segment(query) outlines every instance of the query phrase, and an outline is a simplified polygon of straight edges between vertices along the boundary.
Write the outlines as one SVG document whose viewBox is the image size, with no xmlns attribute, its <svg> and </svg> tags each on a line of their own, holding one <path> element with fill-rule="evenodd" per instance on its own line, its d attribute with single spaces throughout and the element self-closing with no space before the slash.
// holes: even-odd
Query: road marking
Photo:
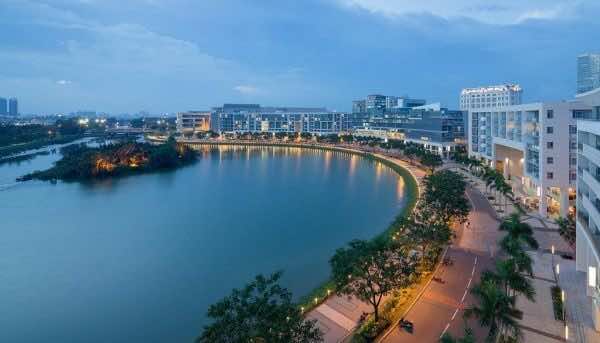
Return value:
<svg viewBox="0 0 600 343">
<path fill-rule="evenodd" d="M 461 300 L 461 304 L 462 302 L 463 304 L 466 297 L 468 291 L 468 287 L 466 290 L 465 288 L 465 291 Z"/>
<path fill-rule="evenodd" d="M 452 322 L 455 318 L 457 314 L 459 309 L 457 307 L 451 319 Z"/>
<path fill-rule="evenodd" d="M 470 278 L 468 284 L 467 283 L 467 288 L 468 290 L 470 286 L 472 281 L 472 278 Z"/>
<path fill-rule="evenodd" d="M 440 336 L 440 338 L 444 336 L 444 335 L 448 329 L 450 325 L 450 323 L 448 323 Z"/>
</svg>

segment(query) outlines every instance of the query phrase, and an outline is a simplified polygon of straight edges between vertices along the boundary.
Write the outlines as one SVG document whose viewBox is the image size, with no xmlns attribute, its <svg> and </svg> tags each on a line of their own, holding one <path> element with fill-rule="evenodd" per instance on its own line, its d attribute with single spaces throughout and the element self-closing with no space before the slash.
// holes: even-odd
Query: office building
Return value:
<svg viewBox="0 0 600 343">
<path fill-rule="evenodd" d="M 210 130 L 211 111 L 189 111 L 185 112 L 177 113 L 176 119 L 176 123 L 177 131 L 184 134 L 192 134 L 198 132 L 205 132 Z"/>
<path fill-rule="evenodd" d="M 446 109 L 439 104 L 433 104 L 409 108 L 399 108 L 392 112 L 382 116 L 375 116 L 370 118 L 360 129 L 359 134 L 369 134 L 372 132 L 384 133 L 387 138 L 396 139 L 421 145 L 432 152 L 439 154 L 446 157 L 459 146 L 464 146 L 465 142 L 466 126 L 465 128 L 466 112 Z"/>
<path fill-rule="evenodd" d="M 542 216 L 559 215 L 564 217 L 573 210 L 577 174 L 576 170 L 577 156 L 577 119 L 588 117 L 592 111 L 589 106 L 579 101 L 564 101 L 555 103 L 536 103 L 480 109 L 470 109 L 468 116 L 468 151 L 471 156 L 480 158 L 504 174 L 511 184 L 516 197 L 530 207 L 537 208 Z"/>
<path fill-rule="evenodd" d="M 593 91 L 578 95 L 577 99 L 590 106 L 592 110 L 587 117 L 578 120 L 577 125 L 578 168 L 577 195 L 576 238 L 576 264 L 577 270 L 586 273 L 586 294 L 591 298 L 593 323 L 596 331 L 600 331 L 600 87 Z"/>
<path fill-rule="evenodd" d="M 18 109 L 18 100 L 15 98 L 10 98 L 8 102 L 8 114 L 11 116 L 16 116 L 19 114 Z"/>
<path fill-rule="evenodd" d="M 369 95 L 363 100 L 356 100 L 352 102 L 352 113 L 356 114 L 357 113 L 382 114 L 392 111 L 399 108 L 409 108 L 421 106 L 426 104 L 426 101 L 422 99 L 414 99 L 407 96 L 397 96 L 375 95 Z"/>
<path fill-rule="evenodd" d="M 587 92 L 600 87 L 600 54 L 582 54 L 577 57 L 577 93 L 579 94 Z"/>
<path fill-rule="evenodd" d="M 493 108 L 504 106 L 518 105 L 522 103 L 522 88 L 516 84 L 506 84 L 502 85 L 489 86 L 473 88 L 466 88 L 461 91 L 460 98 L 460 109 L 466 111 L 473 109 L 475 110 Z"/>
<path fill-rule="evenodd" d="M 328 111 L 327 109 L 323 108 L 283 107 L 263 107 L 257 104 L 225 104 L 224 106 L 213 108 L 211 116 L 211 124 L 212 130 L 222 133 L 269 132 L 269 133 L 286 132 L 307 132 L 317 134 L 330 134 L 342 132 L 348 129 L 348 125 L 346 119 L 346 114 Z"/>
<path fill-rule="evenodd" d="M 352 113 L 366 113 L 366 100 L 357 100 L 352 102 Z"/>
<path fill-rule="evenodd" d="M 8 111 L 7 110 L 8 103 L 6 98 L 4 98 L 0 97 L 0 116 L 3 116 L 7 115 Z"/>
</svg>

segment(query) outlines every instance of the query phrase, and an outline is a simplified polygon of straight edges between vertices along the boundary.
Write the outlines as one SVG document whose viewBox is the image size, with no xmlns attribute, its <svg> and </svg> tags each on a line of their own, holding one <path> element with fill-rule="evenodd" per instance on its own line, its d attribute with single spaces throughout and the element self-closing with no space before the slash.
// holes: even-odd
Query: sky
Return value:
<svg viewBox="0 0 600 343">
<path fill-rule="evenodd" d="M 93 110 L 115 114 L 140 112 L 161 113 L 206 109 L 225 103 L 253 103 L 288 106 L 324 106 L 332 110 L 349 111 L 352 101 L 370 94 L 407 95 L 457 108 L 460 89 L 515 81 L 524 87 L 524 101 L 553 101 L 573 98 L 576 86 L 576 56 L 586 52 L 600 52 L 600 1 L 594 0 L 197 0 L 0 0 L 0 97 L 18 97 L 22 113 L 66 113 L 79 110 Z"/>
</svg>

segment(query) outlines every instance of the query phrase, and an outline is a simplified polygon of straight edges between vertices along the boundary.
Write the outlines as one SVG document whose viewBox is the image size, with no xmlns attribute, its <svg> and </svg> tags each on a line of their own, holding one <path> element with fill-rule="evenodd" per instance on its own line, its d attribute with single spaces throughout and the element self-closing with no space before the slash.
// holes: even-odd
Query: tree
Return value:
<svg viewBox="0 0 600 343">
<path fill-rule="evenodd" d="M 442 170 L 426 176 L 423 181 L 425 191 L 423 192 L 424 202 L 428 204 L 432 209 L 434 214 L 437 214 L 446 224 L 453 220 L 460 222 L 466 221 L 470 208 L 469 202 L 465 195 L 466 183 L 463 177 L 458 173 L 448 170 Z"/>
<path fill-rule="evenodd" d="M 395 249 L 383 239 L 377 239 L 373 241 L 354 240 L 349 243 L 347 248 L 339 248 L 330 261 L 334 281 L 336 285 L 337 293 L 354 296 L 361 300 L 369 303 L 373 308 L 375 322 L 379 321 L 379 306 L 384 296 L 395 289 L 408 286 L 417 272 L 417 258 L 405 249 Z"/>
<path fill-rule="evenodd" d="M 573 216 L 568 215 L 566 218 L 562 217 L 558 218 L 556 221 L 559 227 L 559 233 L 571 246 L 575 245 L 576 239 L 576 225 Z"/>
<path fill-rule="evenodd" d="M 440 166 L 444 163 L 443 162 L 440 156 L 436 154 L 432 153 L 428 151 L 425 151 L 423 155 L 420 160 L 420 161 L 422 165 L 430 170 L 430 173 L 433 173 L 435 170 L 435 168 Z"/>
<path fill-rule="evenodd" d="M 420 202 L 412 216 L 401 224 L 401 229 L 404 235 L 409 242 L 420 250 L 421 260 L 422 265 L 435 249 L 441 248 L 449 242 L 453 234 L 447 223 L 436 215 L 435 209 L 429 206 L 426 201 Z"/>
<path fill-rule="evenodd" d="M 519 243 L 527 246 L 533 249 L 538 249 L 539 245 L 537 241 L 533 235 L 533 231 L 530 225 L 521 221 L 519 213 L 513 213 L 506 219 L 500 224 L 499 230 L 507 232 L 507 236 L 503 239 L 510 239 L 514 240 Z"/>
<path fill-rule="evenodd" d="M 512 262 L 516 265 L 519 272 L 524 272 L 529 275 L 533 275 L 533 270 L 532 268 L 533 262 L 530 256 L 526 252 L 521 244 L 517 241 L 507 236 L 500 241 L 500 246 L 502 250 L 511 258 Z"/>
<path fill-rule="evenodd" d="M 475 317 L 481 326 L 489 327 L 489 331 L 486 342 L 494 342 L 498 334 L 505 338 L 512 338 L 517 340 L 523 335 L 516 319 L 521 317 L 522 313 L 514 307 L 516 300 L 514 296 L 509 296 L 502 291 L 493 280 L 488 279 L 484 279 L 481 284 L 476 285 L 470 292 L 478 299 L 478 305 L 466 309 L 464 315 L 467 318 Z"/>
<path fill-rule="evenodd" d="M 519 272 L 517 263 L 511 258 L 505 260 L 497 261 L 495 271 L 485 271 L 482 278 L 492 280 L 497 284 L 504 288 L 504 292 L 508 295 L 513 295 L 520 294 L 525 296 L 529 301 L 534 301 L 535 293 L 535 289 L 529 279 L 524 276 Z"/>
<path fill-rule="evenodd" d="M 208 311 L 208 317 L 212 319 L 213 323 L 205 327 L 201 336 L 195 341 L 199 343 L 220 342 L 266 342 L 285 343 L 289 342 L 300 343 L 311 343 L 322 342 L 322 334 L 313 321 L 305 320 L 296 305 L 292 303 L 292 296 L 290 292 L 278 284 L 282 273 L 278 272 L 268 277 L 258 275 L 253 282 L 249 283 L 242 290 L 234 289 L 231 294 L 215 304 L 211 305 Z"/>
<path fill-rule="evenodd" d="M 465 327 L 465 334 L 463 338 L 454 339 L 449 333 L 445 333 L 440 339 L 440 343 L 476 343 L 475 340 L 472 329 L 468 327 Z"/>
</svg>

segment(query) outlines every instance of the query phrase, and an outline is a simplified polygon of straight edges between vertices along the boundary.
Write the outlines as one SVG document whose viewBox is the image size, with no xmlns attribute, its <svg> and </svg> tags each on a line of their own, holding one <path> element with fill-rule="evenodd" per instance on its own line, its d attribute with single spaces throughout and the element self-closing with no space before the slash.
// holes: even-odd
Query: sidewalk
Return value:
<svg viewBox="0 0 600 343">
<path fill-rule="evenodd" d="M 536 302 L 531 302 L 522 297 L 518 298 L 517 307 L 522 310 L 524 314 L 521 323 L 524 334 L 524 342 L 546 343 L 564 341 L 565 333 L 564 323 L 554 319 L 553 308 L 550 289 L 556 282 L 554 270 L 556 264 L 560 264 L 559 285 L 566 293 L 565 307 L 567 322 L 569 329 L 569 342 L 593 343 L 600 342 L 600 333 L 594 330 L 591 315 L 591 300 L 586 296 L 585 283 L 585 273 L 576 271 L 574 259 L 565 259 L 560 255 L 575 256 L 574 248 L 564 241 L 558 232 L 558 225 L 551 219 L 543 218 L 536 212 L 528 212 L 521 217 L 523 221 L 531 225 L 534 231 L 534 235 L 539 244 L 539 250 L 529 252 L 534 264 L 534 276 L 532 282 L 536 290 Z M 484 182 L 461 170 L 460 171 L 470 183 L 485 194 L 486 188 Z M 509 203 L 506 212 L 501 211 L 496 213 L 499 218 L 504 217 L 517 210 Z M 497 210 L 504 207 L 504 203 L 500 200 L 501 206 L 492 206 Z M 555 256 L 550 253 L 553 245 L 555 250 Z"/>
<path fill-rule="evenodd" d="M 333 295 L 308 313 L 306 317 L 317 321 L 317 325 L 324 335 L 324 343 L 336 343 L 345 341 L 354 331 L 363 312 L 371 313 L 373 311 L 371 305 L 352 297 Z M 425 176 L 425 172 L 416 167 L 398 159 L 386 156 L 376 153 L 378 157 L 384 158 L 405 168 L 413 175 L 420 185 L 421 179 Z"/>
</svg>

